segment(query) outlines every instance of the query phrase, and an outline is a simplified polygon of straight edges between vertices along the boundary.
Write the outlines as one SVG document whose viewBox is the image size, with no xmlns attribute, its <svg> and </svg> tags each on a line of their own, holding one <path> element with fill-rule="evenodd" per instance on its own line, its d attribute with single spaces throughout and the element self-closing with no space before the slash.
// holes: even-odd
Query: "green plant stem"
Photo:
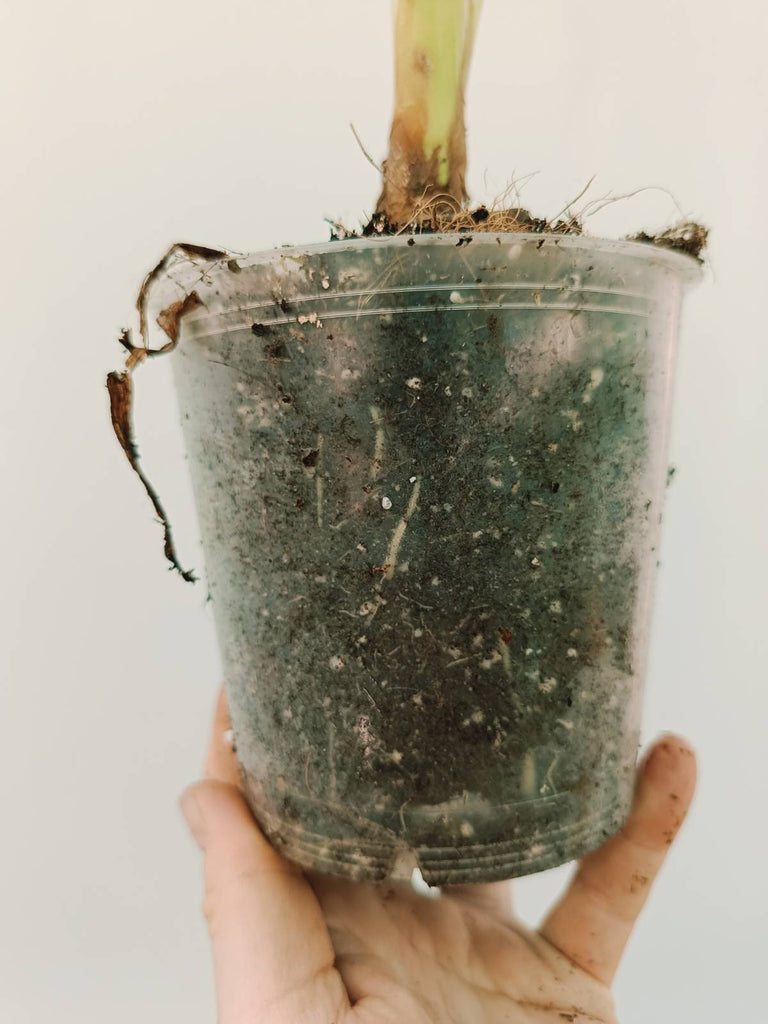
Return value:
<svg viewBox="0 0 768 1024">
<path fill-rule="evenodd" d="M 378 207 L 392 225 L 404 223 L 418 212 L 419 204 L 441 192 L 459 205 L 465 198 L 464 181 L 466 154 L 464 119 L 464 92 L 477 21 L 482 0 L 397 0 L 395 19 L 395 108 L 390 139 L 390 151 L 384 169 L 384 186 Z"/>
</svg>

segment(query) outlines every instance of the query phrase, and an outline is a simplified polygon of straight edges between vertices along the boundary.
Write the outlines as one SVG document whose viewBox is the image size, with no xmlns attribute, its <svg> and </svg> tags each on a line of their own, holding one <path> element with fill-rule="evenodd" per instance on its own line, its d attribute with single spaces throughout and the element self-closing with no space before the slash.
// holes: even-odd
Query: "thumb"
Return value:
<svg viewBox="0 0 768 1024">
<path fill-rule="evenodd" d="M 350 1005 L 340 976 L 334 968 L 334 951 L 318 900 L 299 868 L 284 859 L 268 842 L 256 824 L 240 791 L 233 784 L 208 779 L 186 788 L 179 803 L 196 843 L 205 854 L 205 897 L 202 909 L 208 925 L 212 944 L 219 1024 L 238 1024 L 267 1018 L 277 1024 L 319 1014 L 321 1019 L 339 1019 Z"/>
</svg>

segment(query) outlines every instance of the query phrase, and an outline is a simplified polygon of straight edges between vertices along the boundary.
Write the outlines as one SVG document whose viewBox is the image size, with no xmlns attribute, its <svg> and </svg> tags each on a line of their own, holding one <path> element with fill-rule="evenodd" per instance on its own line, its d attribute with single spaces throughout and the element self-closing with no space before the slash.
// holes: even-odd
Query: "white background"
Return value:
<svg viewBox="0 0 768 1024">
<path fill-rule="evenodd" d="M 392 87 L 390 9 L 380 0 L 191 1 L 43 0 L 0 7 L 2 154 L 0 161 L 0 495 L 0 811 L 0 1019 L 11 1024 L 211 1023 L 216 1015 L 201 904 L 201 867 L 176 807 L 177 794 L 199 773 L 220 671 L 204 583 L 191 587 L 164 567 L 160 529 L 110 430 L 104 375 L 123 360 L 116 339 L 121 326 L 135 326 L 134 299 L 143 274 L 176 239 L 245 250 L 326 239 L 325 215 L 357 223 L 370 212 L 380 183 L 349 132 L 352 121 L 377 160 L 385 155 Z M 671 458 L 679 470 L 668 494 L 645 718 L 646 740 L 666 728 L 691 737 L 702 759 L 700 795 L 637 929 L 616 985 L 621 1024 L 757 1024 L 765 1020 L 766 852 L 766 457 L 768 365 L 765 268 L 768 94 L 765 4 L 700 0 L 487 1 L 481 22 L 467 103 L 472 196 L 490 200 L 515 177 L 539 172 L 524 185 L 523 203 L 538 215 L 552 215 L 597 174 L 591 196 L 663 184 L 688 214 L 712 226 L 711 269 L 685 306 Z M 171 512 L 184 563 L 203 566 L 168 367 L 159 360 L 138 373 L 137 431 L 145 466 Z M 648 191 L 606 210 L 587 224 L 594 235 L 663 227 L 677 217 L 669 196 Z M 534 921 L 571 871 L 566 867 L 518 884 L 519 908 Z"/>
</svg>

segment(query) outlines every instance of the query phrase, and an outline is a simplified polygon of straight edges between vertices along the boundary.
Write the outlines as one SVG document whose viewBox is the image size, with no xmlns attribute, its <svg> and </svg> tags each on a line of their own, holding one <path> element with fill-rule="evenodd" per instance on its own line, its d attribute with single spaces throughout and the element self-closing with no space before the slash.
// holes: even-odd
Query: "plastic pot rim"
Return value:
<svg viewBox="0 0 768 1024">
<path fill-rule="evenodd" d="M 463 232 L 387 235 L 294 245 L 289 244 L 265 250 L 238 253 L 231 250 L 229 258 L 236 258 L 241 269 L 272 262 L 277 258 L 296 259 L 342 252 L 364 251 L 378 247 L 388 247 L 396 250 L 418 246 L 441 247 L 463 247 L 473 242 L 487 244 L 493 242 L 499 247 L 519 245 L 536 245 L 541 248 L 554 246 L 562 250 L 593 251 L 597 254 L 630 256 L 651 265 L 660 265 L 676 273 L 688 284 L 696 284 L 703 275 L 703 263 L 693 256 L 647 242 L 620 240 L 574 234 L 518 232 L 493 232 L 468 230 Z"/>
</svg>

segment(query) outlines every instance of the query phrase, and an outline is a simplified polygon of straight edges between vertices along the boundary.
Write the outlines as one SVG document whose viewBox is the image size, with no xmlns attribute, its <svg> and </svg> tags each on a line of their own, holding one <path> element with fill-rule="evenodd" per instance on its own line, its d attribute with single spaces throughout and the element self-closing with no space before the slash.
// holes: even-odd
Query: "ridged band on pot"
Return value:
<svg viewBox="0 0 768 1024">
<path fill-rule="evenodd" d="M 360 879 L 384 878 L 416 862 L 428 883 L 481 881 L 533 872 L 581 856 L 617 830 L 629 808 L 636 759 L 648 624 L 665 479 L 672 371 L 682 288 L 699 274 L 693 259 L 649 246 L 562 235 L 474 235 L 357 240 L 209 262 L 195 288 L 203 304 L 183 318 L 173 363 L 241 771 L 253 812 L 276 844 L 300 864 Z"/>
</svg>

